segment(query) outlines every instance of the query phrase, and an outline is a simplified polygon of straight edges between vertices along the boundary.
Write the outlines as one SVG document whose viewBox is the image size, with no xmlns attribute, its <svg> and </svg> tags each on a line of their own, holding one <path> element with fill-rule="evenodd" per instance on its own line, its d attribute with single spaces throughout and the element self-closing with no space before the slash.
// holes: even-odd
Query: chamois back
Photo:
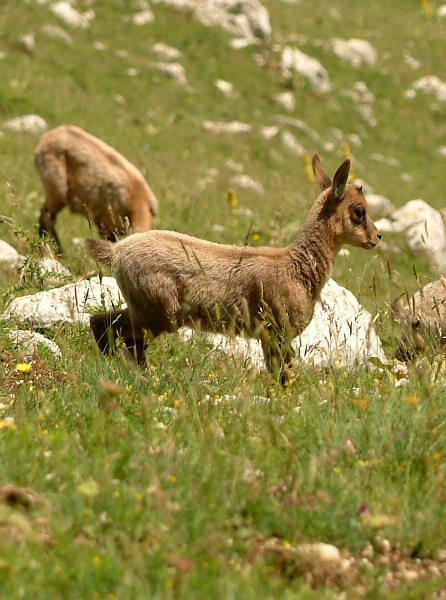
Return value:
<svg viewBox="0 0 446 600">
<path fill-rule="evenodd" d="M 79 213 L 93 221 L 104 239 L 115 240 L 118 234 L 147 231 L 151 228 L 153 219 L 158 211 L 158 200 L 138 169 L 112 147 L 78 127 L 70 125 L 63 125 L 44 134 L 35 151 L 34 162 L 45 190 L 45 202 L 41 210 L 39 225 L 39 236 L 48 235 L 54 239 L 61 251 L 61 246 L 54 227 L 57 214 L 64 206 L 68 206 L 72 212 Z"/>
</svg>

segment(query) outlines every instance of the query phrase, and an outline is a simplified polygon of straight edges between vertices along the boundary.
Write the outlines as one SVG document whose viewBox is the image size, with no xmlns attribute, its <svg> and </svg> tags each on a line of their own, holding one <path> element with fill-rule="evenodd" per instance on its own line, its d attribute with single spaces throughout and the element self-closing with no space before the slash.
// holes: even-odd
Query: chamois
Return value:
<svg viewBox="0 0 446 600">
<path fill-rule="evenodd" d="M 446 347 L 446 280 L 443 276 L 439 279 L 428 284 L 413 295 L 404 306 L 399 299 L 392 305 L 392 318 L 401 325 L 404 332 L 395 351 L 395 358 L 402 361 L 412 360 L 418 354 L 430 349 L 437 351 Z"/>
<path fill-rule="evenodd" d="M 54 227 L 56 216 L 63 207 L 68 205 L 72 212 L 79 213 L 94 221 L 102 238 L 115 242 L 117 234 L 126 234 L 130 231 L 141 232 L 149 230 L 152 225 L 152 221 L 158 210 L 158 202 L 155 195 L 138 169 L 112 147 L 78 127 L 70 125 L 62 125 L 44 134 L 35 151 L 34 162 L 44 186 L 46 199 L 41 211 L 39 226 L 39 235 L 52 237 L 61 253 L 61 246 Z"/>
<path fill-rule="evenodd" d="M 245 333 L 260 339 L 268 370 L 285 383 L 293 354 L 290 341 L 308 325 L 312 317 L 314 305 L 330 275 L 342 243 L 373 250 L 382 237 L 367 214 L 367 205 L 360 187 L 348 183 L 350 161 L 346 160 L 340 165 L 332 181 L 321 166 L 319 155 L 315 152 L 312 162 L 314 174 L 321 191 L 295 241 L 286 248 L 222 245 L 175 232 L 158 230 L 130 236 L 115 244 L 99 240 L 85 240 L 88 250 L 95 260 L 110 265 L 127 304 L 127 309 L 92 315 L 90 325 L 100 350 L 105 354 L 113 351 L 115 338 L 122 337 L 127 348 L 134 353 L 139 364 L 145 365 L 145 337 L 154 338 L 187 323 L 206 331 Z"/>
</svg>

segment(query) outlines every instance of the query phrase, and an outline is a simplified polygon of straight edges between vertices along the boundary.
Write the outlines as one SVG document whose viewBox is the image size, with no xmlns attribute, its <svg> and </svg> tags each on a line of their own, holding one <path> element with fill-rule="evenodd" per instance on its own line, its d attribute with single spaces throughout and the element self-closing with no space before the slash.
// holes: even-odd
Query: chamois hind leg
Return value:
<svg viewBox="0 0 446 600">
<path fill-rule="evenodd" d="M 110 354 L 114 353 L 116 338 L 121 337 L 129 351 L 140 365 L 146 365 L 145 352 L 146 346 L 144 330 L 135 324 L 128 310 L 124 309 L 105 313 L 100 313 L 92 315 L 90 319 L 90 325 L 99 348 L 104 354 Z"/>
</svg>

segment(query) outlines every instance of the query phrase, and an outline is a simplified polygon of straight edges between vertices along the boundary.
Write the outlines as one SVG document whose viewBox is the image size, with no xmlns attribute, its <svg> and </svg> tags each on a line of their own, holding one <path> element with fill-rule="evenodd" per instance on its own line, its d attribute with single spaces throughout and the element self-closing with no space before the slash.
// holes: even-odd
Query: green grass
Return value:
<svg viewBox="0 0 446 600">
<path fill-rule="evenodd" d="M 23 357 L 6 336 L 11 323 L 0 324 L 0 485 L 12 483 L 33 491 L 40 500 L 32 507 L 0 505 L 0 598 L 127 599 L 202 599 L 429 598 L 442 582 L 430 579 L 386 586 L 386 572 L 397 572 L 397 556 L 415 570 L 446 548 L 444 371 L 440 356 L 426 356 L 410 368 L 407 385 L 399 388 L 390 373 L 300 367 L 298 379 L 283 390 L 265 373 L 251 370 L 239 359 L 213 352 L 202 338 L 184 344 L 174 334 L 149 346 L 147 373 L 131 366 L 121 357 L 108 361 L 98 354 L 90 331 L 65 325 L 46 333 L 62 347 L 62 361 L 40 349 L 29 371 L 20 371 Z M 323 144 L 334 140 L 333 127 L 361 136 L 361 147 L 350 146 L 354 173 L 398 206 L 419 196 L 439 210 L 443 204 L 444 160 L 436 150 L 444 142 L 446 106 L 423 94 L 410 101 L 403 95 L 415 79 L 429 73 L 443 76 L 446 21 L 429 18 L 417 0 L 330 3 L 305 0 L 296 5 L 267 0 L 274 32 L 271 45 L 231 50 L 226 32 L 204 28 L 189 15 L 155 4 L 156 24 L 138 28 L 122 18 L 133 10 L 131 3 L 114 0 L 92 4 L 97 16 L 88 30 L 71 30 L 73 46 L 42 34 L 41 25 L 59 21 L 39 3 L 8 0 L 0 5 L 0 69 L 0 122 L 28 113 L 40 114 L 52 128 L 63 123 L 77 124 L 111 144 L 142 170 L 161 203 L 155 227 L 176 230 L 225 243 L 288 244 L 318 193 L 299 160 L 285 152 L 279 136 L 268 142 L 260 136 L 260 126 L 274 124 L 282 111 L 273 96 L 291 85 L 298 105 L 292 116 L 303 120 L 321 135 L 320 143 L 290 127 L 309 152 L 319 151 L 328 172 L 333 174 L 346 152 L 341 138 L 329 154 Z M 400 332 L 389 318 L 392 300 L 436 277 L 423 257 L 413 258 L 401 236 L 386 236 L 386 241 L 403 251 L 366 253 L 355 249 L 336 263 L 334 278 L 355 294 L 374 316 L 388 356 L 393 354 Z M 16 224 L 0 223 L 0 237 L 32 257 L 36 249 L 36 225 L 44 194 L 31 160 L 39 136 L 7 132 L 0 139 L 0 212 Z M 300 76 L 286 82 L 280 73 L 275 45 L 288 43 L 297 34 L 308 37 L 301 50 L 319 59 L 329 72 L 334 89 L 328 96 L 318 96 Z M 354 563 L 346 577 L 307 577 L 303 566 L 283 549 L 314 541 L 334 544 Z M 62 262 L 78 277 L 96 266 L 71 240 L 91 235 L 87 221 L 65 211 L 56 224 L 66 252 Z M 379 52 L 378 67 L 355 69 L 340 62 L 327 48 L 331 37 L 370 39 Z M 181 49 L 190 89 L 185 89 L 151 66 L 150 46 L 159 40 Z M 232 187 L 227 158 L 243 164 L 246 173 L 264 185 L 264 197 L 235 187 L 239 207 L 251 210 L 255 216 L 232 215 L 224 195 Z M 343 94 L 357 81 L 364 81 L 375 97 L 376 128 L 365 124 L 352 100 Z M 13 295 L 38 291 L 42 282 L 34 278 L 31 260 L 28 279 L 18 289 L 19 274 L 2 267 L 1 309 Z M 244 120 L 253 126 L 252 134 L 218 137 L 202 130 L 201 120 Z M 382 535 L 364 525 L 356 512 L 362 502 L 374 513 L 398 518 Z M 225 100 L 213 83 L 218 78 L 233 82 L 239 98 Z M 37 45 L 30 56 L 19 48 L 18 35 L 34 31 Z M 379 549 L 379 535 L 390 540 L 394 562 L 384 565 Z M 369 569 L 361 563 L 361 552 L 369 541 L 376 547 Z M 399 159 L 400 167 L 371 160 L 375 153 Z M 423 63 L 419 70 L 412 70 L 403 59 L 406 51 Z M 119 385 L 115 397 L 105 390 L 103 380 Z M 106 45 L 104 52 L 92 49 L 96 40 Z M 218 172 L 203 185 L 210 168 Z M 266 66 L 259 66 L 255 54 L 261 54 Z"/>
</svg>

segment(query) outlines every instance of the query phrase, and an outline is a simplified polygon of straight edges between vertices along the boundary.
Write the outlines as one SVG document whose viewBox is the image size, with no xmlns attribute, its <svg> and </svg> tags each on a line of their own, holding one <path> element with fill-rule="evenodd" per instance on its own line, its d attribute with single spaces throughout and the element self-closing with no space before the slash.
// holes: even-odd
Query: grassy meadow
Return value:
<svg viewBox="0 0 446 600">
<path fill-rule="evenodd" d="M 0 321 L 0 598 L 111 600 L 273 599 L 446 598 L 446 439 L 445 374 L 442 355 L 428 354 L 410 365 L 406 385 L 400 386 L 390 371 L 345 371 L 335 367 L 322 371 L 298 364 L 295 379 L 284 389 L 265 372 L 251 369 L 242 360 L 215 352 L 199 337 L 185 344 L 175 334 L 151 344 L 147 352 L 150 368 L 144 372 L 120 357 L 108 360 L 98 353 L 90 330 L 63 325 L 46 333 L 63 350 L 61 361 L 42 348 L 29 368 L 6 334 L 13 324 Z M 142 171 L 161 203 L 155 228 L 176 230 L 219 242 L 284 245 L 292 240 L 318 193 L 302 159 L 285 150 L 279 134 L 269 141 L 261 136 L 260 127 L 278 125 L 278 115 L 300 119 L 308 125 L 308 132 L 281 125 L 296 136 L 310 154 L 317 149 L 330 176 L 348 154 L 355 174 L 397 206 L 420 197 L 437 209 L 443 208 L 445 159 L 437 149 L 446 141 L 446 104 L 422 94 L 410 99 L 404 94 L 418 77 L 433 73 L 445 80 L 446 21 L 433 16 L 439 2 L 413 0 L 360 2 L 303 0 L 296 4 L 267 0 L 273 31 L 271 43 L 233 50 L 228 32 L 204 27 L 189 14 L 154 3 L 155 23 L 137 27 L 126 17 L 138 10 L 138 3 L 124 0 L 77 0 L 78 11 L 94 8 L 96 17 L 86 30 L 65 27 L 45 4 L 30 0 L 2 0 L 0 8 L 0 124 L 19 115 L 38 114 L 51 126 L 76 124 L 115 147 Z M 400 332 L 389 316 L 393 299 L 437 278 L 423 257 L 412 257 L 402 236 L 388 235 L 382 248 L 370 253 L 351 248 L 337 263 L 332 277 L 353 292 L 374 316 L 387 356 L 392 357 Z M 5 130 L 0 142 L 0 230 L 0 237 L 26 255 L 38 258 L 37 222 L 44 192 L 32 162 L 39 136 Z M 56 226 L 65 251 L 62 261 L 77 278 L 97 267 L 72 238 L 97 236 L 85 220 L 66 211 L 60 213 Z M 302 76 L 282 77 L 279 50 L 287 43 L 320 60 L 329 73 L 333 89 L 326 96 L 316 93 Z M 378 51 L 377 66 L 355 68 L 335 58 L 327 43 L 332 37 L 368 39 Z M 158 41 L 179 48 L 189 86 L 182 86 L 154 67 L 151 46 Z M 38 292 L 42 283 L 33 274 L 33 260 L 26 278 L 1 266 L 1 311 L 15 295 Z M 342 569 L 303 557 L 297 549 L 315 541 L 335 545 L 342 554 Z M 203 130 L 202 121 L 242 121 L 252 126 L 251 133 L 219 136 Z M 350 91 L 361 80 L 376 97 L 370 105 L 376 125 L 368 123 Z M 235 173 L 228 159 L 244 166 L 244 172 L 264 187 L 263 195 L 230 182 Z M 72 45 L 43 33 L 44 24 L 61 25 L 73 38 Z M 288 114 L 274 98 L 288 88 L 294 92 L 297 108 Z M 232 83 L 237 96 L 227 99 L 214 84 L 218 78 Z M 25 50 L 20 35 L 35 33 L 35 49 Z M 237 194 L 237 212 L 232 211 L 225 198 L 230 188 Z"/>
</svg>

